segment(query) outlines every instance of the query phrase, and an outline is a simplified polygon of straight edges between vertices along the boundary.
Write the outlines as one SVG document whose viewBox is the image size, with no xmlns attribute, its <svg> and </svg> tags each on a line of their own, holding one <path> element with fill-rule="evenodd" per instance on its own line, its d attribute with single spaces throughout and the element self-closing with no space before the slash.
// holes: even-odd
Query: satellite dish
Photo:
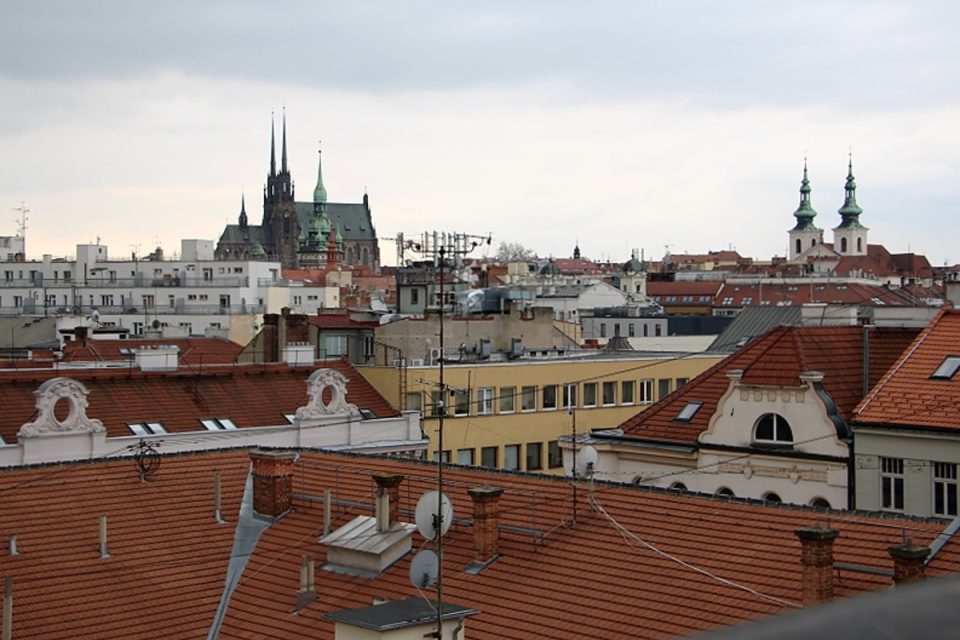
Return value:
<svg viewBox="0 0 960 640">
<path fill-rule="evenodd" d="M 576 452 L 574 464 L 578 475 L 585 475 L 595 470 L 599 457 L 597 450 L 591 446 L 586 446 L 581 448 Z"/>
<path fill-rule="evenodd" d="M 436 491 L 425 493 L 419 500 L 415 512 L 415 521 L 418 530 L 425 539 L 434 540 L 437 536 L 437 518 L 439 509 L 442 521 L 439 528 L 441 536 L 446 534 L 453 520 L 453 511 L 451 502 L 447 496 Z"/>
<path fill-rule="evenodd" d="M 158 319 L 154 319 L 156 320 L 153 320 L 151 325 L 153 329 L 159 329 L 161 325 L 160 321 Z"/>
<path fill-rule="evenodd" d="M 437 555 L 429 549 L 425 549 L 416 554 L 411 563 L 409 571 L 410 582 L 419 589 L 423 589 L 431 586 L 436 583 L 439 571 L 439 560 Z"/>
</svg>

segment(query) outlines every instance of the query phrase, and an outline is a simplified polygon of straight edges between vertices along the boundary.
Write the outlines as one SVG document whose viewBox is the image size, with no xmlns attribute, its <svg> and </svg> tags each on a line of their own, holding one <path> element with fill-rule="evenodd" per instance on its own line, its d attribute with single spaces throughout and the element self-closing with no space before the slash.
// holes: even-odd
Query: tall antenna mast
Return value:
<svg viewBox="0 0 960 640">
<path fill-rule="evenodd" d="M 16 223 L 17 236 L 23 238 L 25 242 L 25 236 L 27 228 L 27 222 L 29 219 L 27 215 L 30 211 L 26 206 L 25 202 L 21 201 L 20 206 L 12 209 L 13 210 L 19 212 L 20 216 L 17 218 Z"/>
</svg>

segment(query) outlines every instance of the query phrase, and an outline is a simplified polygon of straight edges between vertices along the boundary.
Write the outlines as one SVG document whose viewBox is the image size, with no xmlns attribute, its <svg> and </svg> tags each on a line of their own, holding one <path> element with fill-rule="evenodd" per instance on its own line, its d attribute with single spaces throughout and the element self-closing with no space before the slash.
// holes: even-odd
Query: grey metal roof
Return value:
<svg viewBox="0 0 960 640">
<path fill-rule="evenodd" d="M 345 241 L 374 240 L 376 236 L 370 213 L 363 203 L 327 203 L 327 214 L 335 230 L 339 231 Z M 266 246 L 266 233 L 264 228 L 260 225 L 249 224 L 245 229 L 238 224 L 227 224 L 220 237 L 220 243 L 250 243 L 259 242 Z M 295 202 L 295 208 L 301 228 L 306 228 L 313 215 L 314 207 L 313 202 Z"/>
<path fill-rule="evenodd" d="M 754 338 L 764 334 L 772 328 L 783 325 L 791 326 L 800 324 L 802 310 L 798 307 L 786 306 L 782 307 L 774 306 L 756 306 L 752 307 L 744 307 L 725 330 L 708 347 L 707 352 L 732 353 L 738 350 Z"/>
<path fill-rule="evenodd" d="M 392 601 L 381 604 L 355 609 L 331 612 L 324 615 L 327 619 L 381 632 L 429 623 L 437 618 L 437 601 L 414 597 L 403 600 Z M 454 619 L 477 614 L 477 610 L 445 602 L 442 606 L 441 619 Z"/>
<path fill-rule="evenodd" d="M 60 342 L 56 327 L 56 318 L 49 317 L 13 316 L 0 318 L 0 349 L 21 349 L 56 348 L 60 346 Z"/>
<path fill-rule="evenodd" d="M 381 533 L 377 531 L 376 518 L 360 515 L 320 540 L 321 544 L 377 555 L 382 553 L 404 538 L 409 536 L 416 527 L 412 524 L 404 523 L 394 523 L 388 531 Z"/>
</svg>

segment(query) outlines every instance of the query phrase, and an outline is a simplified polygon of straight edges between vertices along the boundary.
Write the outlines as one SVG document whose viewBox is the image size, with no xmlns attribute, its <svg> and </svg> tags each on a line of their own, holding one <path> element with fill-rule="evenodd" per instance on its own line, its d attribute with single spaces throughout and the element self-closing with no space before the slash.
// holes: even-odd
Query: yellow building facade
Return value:
<svg viewBox="0 0 960 640">
<path fill-rule="evenodd" d="M 424 432 L 431 441 L 427 456 L 437 459 L 440 416 L 444 403 L 447 409 L 443 419 L 443 458 L 446 462 L 522 471 L 562 474 L 564 465 L 558 438 L 599 428 L 613 428 L 717 363 L 721 357 L 702 354 L 677 356 L 662 354 L 630 355 L 618 354 L 559 359 L 446 364 L 444 368 L 445 399 L 440 391 L 439 367 L 357 367 L 360 372 L 395 406 L 422 412 Z"/>
</svg>

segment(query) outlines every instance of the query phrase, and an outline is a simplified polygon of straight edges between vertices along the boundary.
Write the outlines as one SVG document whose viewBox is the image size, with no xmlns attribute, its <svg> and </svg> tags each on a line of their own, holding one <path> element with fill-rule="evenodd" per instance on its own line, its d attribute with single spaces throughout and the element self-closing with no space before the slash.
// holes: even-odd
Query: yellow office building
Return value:
<svg viewBox="0 0 960 640">
<path fill-rule="evenodd" d="M 556 359 L 445 364 L 443 381 L 448 389 L 443 431 L 443 459 L 448 462 L 525 471 L 562 473 L 562 456 L 558 440 L 562 436 L 598 428 L 613 428 L 721 360 L 713 355 L 624 354 L 620 353 Z M 424 431 L 431 441 L 427 454 L 436 459 L 439 441 L 438 416 L 442 408 L 438 366 L 424 367 L 358 367 L 362 374 L 395 406 L 422 411 Z"/>
</svg>

